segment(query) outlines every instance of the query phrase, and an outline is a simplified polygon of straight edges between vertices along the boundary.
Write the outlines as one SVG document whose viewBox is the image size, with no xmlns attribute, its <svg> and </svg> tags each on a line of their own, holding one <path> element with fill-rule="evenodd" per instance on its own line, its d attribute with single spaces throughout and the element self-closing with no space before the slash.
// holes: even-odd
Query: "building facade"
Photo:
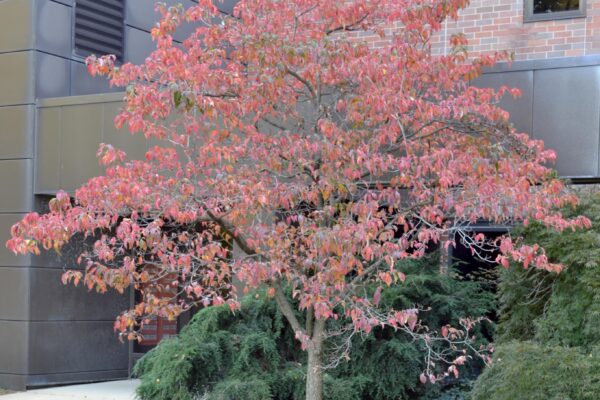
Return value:
<svg viewBox="0 0 600 400">
<path fill-rule="evenodd" d="M 118 133 L 112 123 L 124 96 L 103 79 L 89 77 L 83 59 L 91 52 L 117 53 L 122 60 L 141 63 L 154 47 L 149 32 L 157 20 L 152 0 L 0 0 L 0 181 L 3 195 L 0 199 L 0 339 L 0 387 L 20 390 L 30 387 L 77 382 L 127 378 L 135 349 L 131 344 L 119 342 L 113 330 L 114 317 L 129 306 L 133 296 L 101 295 L 61 285 L 60 278 L 65 267 L 75 267 L 74 254 L 67 250 L 60 256 L 49 253 L 42 256 L 16 257 L 4 247 L 12 225 L 27 212 L 44 209 L 49 196 L 61 188 L 71 192 L 88 178 L 101 172 L 94 155 L 100 142 L 114 143 L 127 149 L 133 158 L 142 158 L 147 147 L 145 140 Z M 184 27 L 174 39 L 181 40 L 190 32 L 190 27 Z M 224 12 L 231 12 L 232 3 L 217 3 Z M 190 0 L 181 0 L 168 3 L 182 2 L 186 7 L 195 4 Z"/>
<path fill-rule="evenodd" d="M 0 178 L 3 194 L 0 198 L 0 243 L 8 240 L 10 227 L 27 212 L 43 209 L 48 197 L 60 189 L 72 191 L 87 179 L 102 172 L 94 156 L 100 141 L 126 149 L 131 158 L 141 158 L 148 145 L 143 138 L 130 136 L 116 130 L 112 122 L 124 96 L 101 79 L 88 76 L 83 61 L 88 52 L 114 52 L 124 61 L 141 63 L 153 48 L 149 32 L 156 20 L 151 0 L 0 0 Z M 446 44 L 451 34 L 463 33 L 471 40 L 471 55 L 500 50 L 514 51 L 516 61 L 491 68 L 473 84 L 491 87 L 506 85 L 522 88 L 523 94 L 519 99 L 505 99 L 502 104 L 510 113 L 516 128 L 541 139 L 558 152 L 557 170 L 577 183 L 599 182 L 600 172 L 600 0 L 473 0 L 456 21 L 447 21 L 432 43 L 437 55 L 449 51 Z M 75 249 L 52 255 L 17 257 L 0 245 L 0 386 L 12 389 L 67 383 L 125 378 L 135 357 L 133 345 L 120 343 L 112 329 L 114 317 L 134 301 L 133 295 L 99 295 L 61 284 L 60 277 L 65 267 L 74 267 Z M 224 13 L 230 13 L 235 0 L 215 1 Z M 183 27 L 174 39 L 182 40 L 192 27 Z M 383 45 L 378 37 L 363 36 L 375 46 Z M 178 0 L 187 6 L 194 3 L 190 0 Z"/>
<path fill-rule="evenodd" d="M 600 123 L 600 0 L 473 0 L 468 7 L 461 12 L 458 21 L 445 21 L 443 30 L 436 39 L 435 49 L 440 55 L 449 49 L 443 45 L 452 34 L 464 34 L 469 40 L 470 55 L 475 56 L 492 51 L 508 51 L 512 53 L 515 61 L 510 64 L 500 64 L 489 71 L 474 84 L 489 87 L 497 87 L 504 85 L 520 88 L 523 95 L 517 99 L 506 98 L 501 105 L 510 112 L 512 121 L 518 129 L 544 141 L 547 147 L 557 151 L 558 158 L 555 166 L 561 176 L 571 178 L 574 183 L 596 183 L 600 174 L 599 165 Z"/>
</svg>

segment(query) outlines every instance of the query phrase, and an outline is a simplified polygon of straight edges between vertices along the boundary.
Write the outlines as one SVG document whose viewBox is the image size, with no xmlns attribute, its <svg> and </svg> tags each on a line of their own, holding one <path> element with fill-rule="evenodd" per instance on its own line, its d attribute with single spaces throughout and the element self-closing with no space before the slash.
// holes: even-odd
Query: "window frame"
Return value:
<svg viewBox="0 0 600 400">
<path fill-rule="evenodd" d="M 534 0 L 524 0 L 523 7 L 524 5 L 524 22 L 550 21 L 555 20 L 578 18 L 586 18 L 587 0 L 579 0 L 579 9 L 575 10 L 563 11 L 550 13 L 534 14 L 533 9 Z"/>
</svg>

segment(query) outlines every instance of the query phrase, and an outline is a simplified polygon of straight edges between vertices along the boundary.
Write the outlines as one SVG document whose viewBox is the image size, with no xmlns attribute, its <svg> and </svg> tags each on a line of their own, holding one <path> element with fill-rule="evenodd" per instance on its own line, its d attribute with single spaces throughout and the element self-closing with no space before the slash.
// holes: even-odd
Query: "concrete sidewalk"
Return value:
<svg viewBox="0 0 600 400">
<path fill-rule="evenodd" d="M 32 390 L 25 392 L 21 392 L 0 396 L 0 400 L 76 400 L 131 400 L 135 399 L 135 390 L 139 384 L 139 380 L 123 380 L 121 381 L 116 381 L 88 384 L 74 385 Z"/>
</svg>

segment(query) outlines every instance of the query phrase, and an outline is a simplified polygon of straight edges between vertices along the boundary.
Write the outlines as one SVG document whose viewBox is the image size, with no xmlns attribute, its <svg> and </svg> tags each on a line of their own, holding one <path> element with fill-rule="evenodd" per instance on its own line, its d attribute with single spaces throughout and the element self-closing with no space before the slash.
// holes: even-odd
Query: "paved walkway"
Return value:
<svg viewBox="0 0 600 400">
<path fill-rule="evenodd" d="M 131 400 L 135 399 L 135 390 L 139 383 L 139 380 L 123 380 L 121 381 L 116 381 L 88 384 L 65 386 L 33 390 L 0 396 L 0 400 L 92 400 Z"/>
</svg>

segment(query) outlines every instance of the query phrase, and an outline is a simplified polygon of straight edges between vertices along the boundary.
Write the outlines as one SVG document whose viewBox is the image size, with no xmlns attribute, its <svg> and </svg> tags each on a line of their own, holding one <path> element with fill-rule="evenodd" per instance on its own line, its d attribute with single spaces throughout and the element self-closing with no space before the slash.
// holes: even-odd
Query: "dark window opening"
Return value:
<svg viewBox="0 0 600 400">
<path fill-rule="evenodd" d="M 524 5 L 524 21 L 528 22 L 549 20 L 570 18 L 585 17 L 586 4 L 586 0 L 525 0 Z"/>
<path fill-rule="evenodd" d="M 474 253 L 459 239 L 457 239 L 455 247 L 451 249 L 451 260 L 457 271 L 464 279 L 475 280 L 493 278 L 497 264 L 495 260 L 499 253 L 497 249 L 487 245 L 482 251 L 478 249 L 478 253 Z M 505 232 L 484 232 L 486 240 L 493 240 L 503 235 Z"/>
<path fill-rule="evenodd" d="M 533 14 L 545 13 L 558 12 L 566 11 L 579 10 L 579 0 L 535 0 L 534 3 Z"/>
<path fill-rule="evenodd" d="M 499 250 L 492 246 L 485 246 L 476 253 L 472 252 L 470 248 L 457 238 L 455 242 L 455 248 L 450 247 L 450 259 L 458 278 L 464 280 L 478 281 L 487 290 L 493 293 L 497 292 L 498 268 L 498 264 L 495 260 L 499 254 Z M 486 241 L 493 241 L 507 233 L 504 231 L 487 230 L 483 233 Z M 486 316 L 493 321 L 497 321 L 498 317 L 495 312 Z M 475 231 L 471 234 L 475 235 L 480 232 Z"/>
<path fill-rule="evenodd" d="M 125 0 L 76 0 L 75 5 L 75 34 L 74 41 L 75 53 L 83 58 L 93 54 L 100 56 L 110 54 L 115 55 L 118 61 L 123 61 L 124 53 L 124 28 Z"/>
</svg>

